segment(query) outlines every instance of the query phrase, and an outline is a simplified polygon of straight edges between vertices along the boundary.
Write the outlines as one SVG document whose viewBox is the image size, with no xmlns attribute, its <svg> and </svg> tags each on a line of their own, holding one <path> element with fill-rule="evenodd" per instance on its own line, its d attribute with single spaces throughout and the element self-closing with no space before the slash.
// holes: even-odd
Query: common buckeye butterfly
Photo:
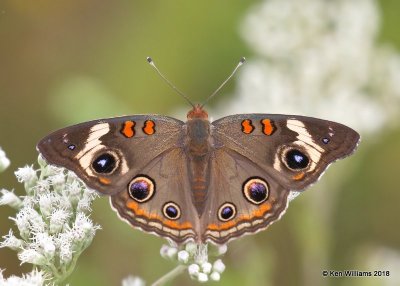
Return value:
<svg viewBox="0 0 400 286">
<path fill-rule="evenodd" d="M 133 226 L 172 240 L 179 244 L 191 240 L 201 243 L 209 242 L 223 244 L 235 238 L 264 229 L 281 217 L 287 208 L 291 195 L 302 191 L 316 181 L 331 163 L 349 155 L 355 150 L 360 138 L 358 133 L 345 125 L 325 120 L 295 115 L 257 114 L 242 114 L 232 115 L 210 122 L 203 105 L 192 105 L 185 122 L 170 117 L 157 115 L 136 115 L 96 120 L 64 128 L 45 137 L 36 146 L 48 162 L 71 170 L 91 188 L 102 194 L 110 196 L 111 205 L 121 218 Z"/>
</svg>

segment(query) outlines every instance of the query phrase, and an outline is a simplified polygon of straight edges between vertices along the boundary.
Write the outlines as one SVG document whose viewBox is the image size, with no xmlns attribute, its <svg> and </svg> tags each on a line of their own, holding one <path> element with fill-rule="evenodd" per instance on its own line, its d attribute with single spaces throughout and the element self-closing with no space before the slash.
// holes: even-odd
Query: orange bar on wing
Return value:
<svg viewBox="0 0 400 286">
<path fill-rule="evenodd" d="M 148 135 L 151 135 L 155 133 L 155 125 L 154 121 L 150 120 L 146 120 L 144 123 L 143 132 Z"/>
<path fill-rule="evenodd" d="M 134 136 L 135 134 L 134 130 L 135 122 L 133 121 L 125 121 L 121 130 L 121 132 L 125 137 L 130 138 Z"/>
<path fill-rule="evenodd" d="M 263 119 L 261 122 L 263 126 L 263 132 L 264 134 L 269 136 L 273 134 L 272 133 L 276 130 L 275 129 L 273 122 L 269 119 Z"/>
<path fill-rule="evenodd" d="M 99 181 L 103 184 L 108 185 L 111 183 L 111 180 L 107 178 L 103 177 L 99 177 Z"/>
<path fill-rule="evenodd" d="M 252 133 L 254 130 L 254 125 L 253 127 L 252 122 L 250 119 L 246 119 L 241 122 L 242 130 L 243 133 L 248 134 Z"/>
<path fill-rule="evenodd" d="M 300 173 L 299 173 L 293 176 L 292 178 L 297 181 L 300 180 L 302 180 L 304 178 L 305 174 L 304 172 Z"/>
</svg>

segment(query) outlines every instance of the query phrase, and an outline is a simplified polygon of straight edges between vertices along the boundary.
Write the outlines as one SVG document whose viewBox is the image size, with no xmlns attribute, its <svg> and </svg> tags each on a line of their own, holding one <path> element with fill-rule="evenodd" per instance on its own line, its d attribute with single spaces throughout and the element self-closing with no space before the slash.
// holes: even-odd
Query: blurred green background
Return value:
<svg viewBox="0 0 400 286">
<path fill-rule="evenodd" d="M 120 1 L 88 0 L 76 2 L 66 1 L 45 1 L 1 0 L 0 5 L 0 145 L 6 152 L 12 163 L 9 169 L 0 175 L 0 188 L 15 189 L 18 194 L 22 194 L 22 186 L 17 183 L 12 171 L 22 166 L 36 162 L 37 154 L 35 146 L 39 139 L 53 130 L 75 123 L 97 118 L 139 113 L 155 113 L 175 116 L 178 110 L 189 108 L 186 103 L 161 81 L 146 62 L 146 56 L 151 56 L 169 79 L 194 100 L 201 101 L 221 83 L 242 56 L 252 59 L 251 49 L 240 36 L 239 27 L 249 9 L 259 1 Z M 264 232 L 234 241 L 223 260 L 227 266 L 219 285 L 391 285 L 392 278 L 322 278 L 321 271 L 327 269 L 388 270 L 374 269 L 363 263 L 374 249 L 389 249 L 397 259 L 400 252 L 399 193 L 400 131 L 397 124 L 391 124 L 363 141 L 354 157 L 332 167 L 322 181 L 293 202 L 283 219 Z M 175 266 L 158 255 L 163 239 L 130 228 L 126 223 L 120 221 L 109 206 L 106 197 L 96 200 L 91 218 L 102 226 L 93 243 L 80 259 L 75 271 L 68 282 L 72 285 L 120 285 L 121 280 L 129 274 L 138 275 L 150 283 Z M 400 2 L 393 0 L 379 0 L 383 22 L 379 40 L 400 49 Z M 15 252 L 0 248 L 0 267 L 6 276 L 30 271 L 30 265 L 19 265 Z M 330 198 L 330 182 L 339 189 L 330 224 L 321 224 L 319 211 Z M 15 213 L 7 207 L 0 207 L 0 235 L 5 235 L 14 224 L 7 218 Z M 233 79 L 210 105 L 222 105 L 236 89 Z M 197 285 L 184 274 L 170 285 Z M 338 186 L 336 176 L 346 175 Z"/>
</svg>

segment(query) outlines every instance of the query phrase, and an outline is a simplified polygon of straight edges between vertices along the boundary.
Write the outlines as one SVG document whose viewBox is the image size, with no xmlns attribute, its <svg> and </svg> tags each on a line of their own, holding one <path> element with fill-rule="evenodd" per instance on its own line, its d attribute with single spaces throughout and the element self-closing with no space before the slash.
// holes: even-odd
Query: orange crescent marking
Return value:
<svg viewBox="0 0 400 286">
<path fill-rule="evenodd" d="M 300 180 L 301 180 L 305 177 L 305 173 L 303 172 L 304 173 L 299 173 L 293 176 L 292 178 L 297 181 Z"/>
<path fill-rule="evenodd" d="M 150 120 L 146 120 L 144 123 L 143 132 L 148 135 L 151 135 L 155 133 L 155 125 L 154 121 Z"/>
<path fill-rule="evenodd" d="M 148 214 L 150 213 L 145 212 L 145 210 L 140 208 L 138 204 L 135 202 L 129 202 L 126 204 L 128 208 L 132 210 L 136 215 L 140 216 L 144 216 L 150 219 L 154 219 L 161 220 L 161 219 L 158 214 L 152 213 Z"/>
<path fill-rule="evenodd" d="M 209 224 L 207 227 L 208 230 L 217 231 L 227 230 L 227 229 L 231 228 L 239 223 L 239 222 L 244 221 L 249 221 L 253 219 L 255 217 L 260 217 L 264 216 L 265 213 L 270 210 L 272 206 L 271 205 L 270 203 L 264 203 L 256 210 L 254 210 L 251 214 L 247 215 L 242 215 L 236 219 L 228 222 L 222 223 L 221 225 L 213 224 Z"/>
<path fill-rule="evenodd" d="M 271 209 L 271 207 L 272 207 L 270 203 L 263 203 L 265 204 L 260 205 L 260 207 L 252 213 L 251 217 L 262 217 L 265 213 Z"/>
<path fill-rule="evenodd" d="M 144 210 L 140 208 L 138 203 L 131 201 L 126 203 L 126 206 L 135 213 L 135 214 L 139 216 L 143 216 L 149 219 L 155 219 L 159 221 L 170 228 L 179 230 L 192 228 L 192 224 L 189 222 L 184 222 L 180 223 L 175 221 L 172 221 L 167 219 L 163 219 L 158 215 L 154 213 L 148 213 Z"/>
<path fill-rule="evenodd" d="M 192 228 L 192 224 L 189 222 L 178 223 L 178 222 L 167 220 L 163 220 L 163 224 L 167 225 L 169 227 L 175 229 L 180 229 L 178 230 Z"/>
<path fill-rule="evenodd" d="M 275 130 L 275 128 L 272 121 L 269 119 L 263 119 L 261 122 L 263 126 L 263 132 L 264 134 L 269 136 L 272 135 L 272 134 Z"/>
<path fill-rule="evenodd" d="M 248 119 L 246 119 L 241 122 L 242 128 L 242 132 L 246 134 L 249 134 L 253 132 L 254 130 L 254 126 L 252 125 L 252 121 Z"/>
<path fill-rule="evenodd" d="M 103 184 L 108 185 L 111 183 L 111 180 L 107 178 L 103 177 L 99 177 L 99 181 Z"/>
<path fill-rule="evenodd" d="M 133 121 L 125 121 L 121 130 L 121 132 L 125 137 L 130 138 L 134 136 L 135 134 L 134 130 L 135 122 Z"/>
</svg>

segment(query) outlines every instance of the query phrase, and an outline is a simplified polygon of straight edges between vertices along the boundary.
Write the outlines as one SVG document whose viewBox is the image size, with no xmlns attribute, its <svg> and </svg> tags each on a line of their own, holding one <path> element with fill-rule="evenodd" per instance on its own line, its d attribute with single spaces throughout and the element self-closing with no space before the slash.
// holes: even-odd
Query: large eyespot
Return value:
<svg viewBox="0 0 400 286">
<path fill-rule="evenodd" d="M 236 207 L 231 203 L 225 203 L 219 208 L 218 213 L 218 219 L 224 222 L 228 221 L 234 218 L 236 214 Z"/>
<path fill-rule="evenodd" d="M 153 181 L 148 177 L 144 176 L 141 175 L 136 177 L 129 183 L 128 188 L 128 192 L 131 198 L 140 203 L 142 203 L 148 201 L 154 195 L 155 191 L 155 185 Z"/>
<path fill-rule="evenodd" d="M 117 167 L 117 155 L 112 152 L 107 151 L 101 154 L 94 159 L 91 166 L 96 173 L 107 174 L 109 174 L 113 172 Z"/>
<path fill-rule="evenodd" d="M 171 220 L 175 220 L 180 218 L 181 214 L 180 207 L 179 209 L 178 205 L 172 202 L 169 202 L 164 205 L 162 210 L 164 215 L 169 219 Z"/>
<path fill-rule="evenodd" d="M 269 193 L 269 189 L 268 185 L 266 181 L 260 178 L 249 178 L 243 185 L 243 191 L 245 198 L 249 201 L 254 204 L 260 204 L 266 200 L 268 199 Z"/>
<path fill-rule="evenodd" d="M 303 152 L 297 149 L 290 149 L 283 153 L 283 160 L 287 167 L 293 170 L 303 169 L 307 167 L 309 164 L 310 160 L 307 155 Z"/>
</svg>

